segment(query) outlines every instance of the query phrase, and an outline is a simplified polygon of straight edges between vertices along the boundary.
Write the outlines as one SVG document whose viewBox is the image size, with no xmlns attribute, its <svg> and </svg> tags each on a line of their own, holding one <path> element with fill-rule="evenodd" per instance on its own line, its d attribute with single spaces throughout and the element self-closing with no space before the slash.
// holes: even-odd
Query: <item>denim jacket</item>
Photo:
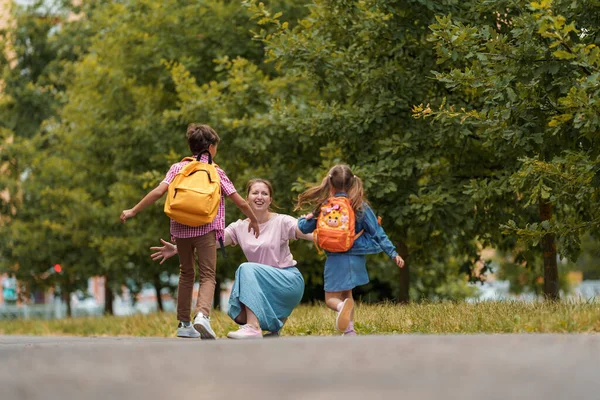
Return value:
<svg viewBox="0 0 600 400">
<path fill-rule="evenodd" d="M 379 224 L 376 216 L 371 208 L 364 202 L 362 212 L 356 213 L 355 233 L 359 233 L 363 229 L 363 234 L 356 239 L 351 249 L 343 253 L 332 253 L 325 251 L 326 255 L 333 254 L 362 255 L 379 253 L 383 251 L 393 260 L 398 254 L 395 249 L 395 247 L 390 240 L 383 229 Z M 312 233 L 316 228 L 317 218 L 316 216 L 309 220 L 302 217 L 298 219 L 298 228 L 303 233 Z M 346 193 L 341 192 L 335 194 L 335 197 L 347 197 Z"/>
</svg>

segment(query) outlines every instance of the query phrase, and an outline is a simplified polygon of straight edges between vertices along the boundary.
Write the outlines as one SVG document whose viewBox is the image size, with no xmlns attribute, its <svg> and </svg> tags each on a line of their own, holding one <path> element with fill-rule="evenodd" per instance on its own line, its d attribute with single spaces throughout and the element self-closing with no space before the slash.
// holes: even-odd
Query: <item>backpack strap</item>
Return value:
<svg viewBox="0 0 600 400">
<path fill-rule="evenodd" d="M 218 241 L 220 245 L 221 251 L 222 249 L 223 258 L 227 258 L 225 247 L 224 243 L 223 238 L 219 237 L 218 240 Z"/>
<path fill-rule="evenodd" d="M 318 242 L 317 232 L 316 228 L 313 232 L 313 242 L 317 250 L 318 254 L 323 254 L 323 250 L 319 247 Z"/>
</svg>

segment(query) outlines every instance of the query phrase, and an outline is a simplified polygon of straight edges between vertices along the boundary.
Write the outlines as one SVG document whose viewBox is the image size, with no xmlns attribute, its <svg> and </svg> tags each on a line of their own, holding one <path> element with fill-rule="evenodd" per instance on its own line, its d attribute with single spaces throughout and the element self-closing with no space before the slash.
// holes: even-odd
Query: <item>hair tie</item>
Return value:
<svg viewBox="0 0 600 400">
<path fill-rule="evenodd" d="M 355 175 L 352 176 L 356 179 L 358 177 Z"/>
</svg>

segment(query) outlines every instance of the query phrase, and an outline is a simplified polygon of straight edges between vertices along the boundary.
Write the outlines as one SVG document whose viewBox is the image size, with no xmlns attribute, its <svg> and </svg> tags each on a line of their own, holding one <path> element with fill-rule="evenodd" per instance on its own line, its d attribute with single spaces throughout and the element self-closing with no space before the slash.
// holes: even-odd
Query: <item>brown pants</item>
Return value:
<svg viewBox="0 0 600 400">
<path fill-rule="evenodd" d="M 210 314 L 211 305 L 214 295 L 216 282 L 215 278 L 216 264 L 216 239 L 215 230 L 204 235 L 190 238 L 176 238 L 176 242 L 178 250 L 180 262 L 180 274 L 178 286 L 177 313 L 178 320 L 186 322 L 191 321 L 191 305 L 195 280 L 194 261 L 194 249 L 198 258 L 199 282 L 199 288 L 194 315 L 201 311 L 207 318 Z"/>
</svg>

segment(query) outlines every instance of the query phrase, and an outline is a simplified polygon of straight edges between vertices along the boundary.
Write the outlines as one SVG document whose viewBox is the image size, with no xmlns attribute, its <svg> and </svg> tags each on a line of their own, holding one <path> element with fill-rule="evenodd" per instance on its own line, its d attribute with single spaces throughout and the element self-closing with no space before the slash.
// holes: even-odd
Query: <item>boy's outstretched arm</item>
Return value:
<svg viewBox="0 0 600 400">
<path fill-rule="evenodd" d="M 249 233 L 252 229 L 256 238 L 258 238 L 260 233 L 259 230 L 259 225 L 256 217 L 253 211 L 249 205 L 246 200 L 245 200 L 236 192 L 228 196 L 234 203 L 250 220 L 248 231 Z"/>
<path fill-rule="evenodd" d="M 127 219 L 134 217 L 137 213 L 141 211 L 151 204 L 152 204 L 162 197 L 168 190 L 168 184 L 164 183 L 160 183 L 158 186 L 151 191 L 137 204 L 131 209 L 126 210 L 122 211 L 120 218 L 123 223 L 125 223 Z"/>
</svg>

